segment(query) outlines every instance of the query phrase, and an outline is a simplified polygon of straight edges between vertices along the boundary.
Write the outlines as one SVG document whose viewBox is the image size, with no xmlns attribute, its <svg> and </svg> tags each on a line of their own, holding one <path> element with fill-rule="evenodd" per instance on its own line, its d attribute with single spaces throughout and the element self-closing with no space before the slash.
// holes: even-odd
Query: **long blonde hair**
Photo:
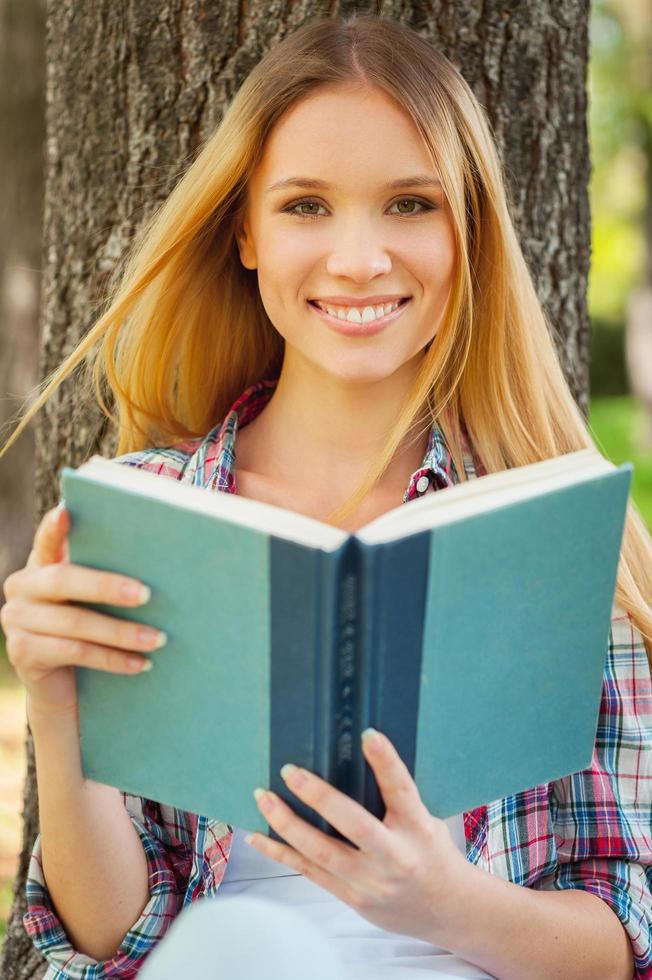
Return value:
<svg viewBox="0 0 652 980">
<path fill-rule="evenodd" d="M 315 20 L 294 31 L 267 53 L 244 81 L 217 127 L 175 188 L 135 239 L 110 288 L 106 308 L 70 356 L 41 383 L 38 395 L 1 451 L 3 455 L 35 413 L 80 363 L 86 368 L 86 389 L 117 428 L 118 454 L 204 435 L 222 418 L 244 387 L 280 372 L 285 345 L 263 308 L 254 272 L 242 266 L 234 237 L 245 208 L 248 178 L 256 166 L 269 131 L 286 111 L 319 86 L 342 83 L 378 86 L 397 100 L 414 121 L 438 170 L 452 214 L 458 259 L 446 313 L 433 342 L 424 354 L 412 392 L 387 439 L 385 450 L 354 494 L 328 519 L 334 524 L 353 511 L 382 475 L 397 449 L 418 426 L 440 423 L 461 479 L 465 478 L 462 460 L 462 423 L 487 473 L 518 466 L 595 445 L 567 384 L 510 217 L 501 168 L 488 122 L 470 87 L 446 57 L 412 29 L 388 18 L 355 14 L 342 18 Z M 628 507 L 615 596 L 643 635 L 652 666 L 652 541 L 633 502 Z M 105 399 L 117 404 L 117 417 Z"/>
</svg>

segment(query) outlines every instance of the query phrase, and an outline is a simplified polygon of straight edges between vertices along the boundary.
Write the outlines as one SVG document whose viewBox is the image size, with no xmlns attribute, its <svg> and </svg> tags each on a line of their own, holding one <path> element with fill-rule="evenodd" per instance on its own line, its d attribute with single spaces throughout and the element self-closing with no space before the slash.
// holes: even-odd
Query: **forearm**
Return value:
<svg viewBox="0 0 652 980">
<path fill-rule="evenodd" d="M 617 916 L 601 898 L 581 890 L 539 891 L 507 882 L 471 864 L 467 864 L 461 891 L 460 914 L 451 919 L 444 935 L 441 929 L 432 941 L 479 966 L 500 980 L 584 980 L 632 980 L 634 969 L 631 943 Z"/>
<path fill-rule="evenodd" d="M 39 808 L 43 872 L 54 907 L 74 948 L 97 960 L 107 959 L 114 955 L 123 937 L 139 917 L 149 898 L 147 862 L 139 836 L 126 810 L 119 790 L 85 779 L 82 775 L 77 717 L 66 715 L 55 720 L 36 716 L 28 704 L 28 716 L 34 742 Z"/>
</svg>

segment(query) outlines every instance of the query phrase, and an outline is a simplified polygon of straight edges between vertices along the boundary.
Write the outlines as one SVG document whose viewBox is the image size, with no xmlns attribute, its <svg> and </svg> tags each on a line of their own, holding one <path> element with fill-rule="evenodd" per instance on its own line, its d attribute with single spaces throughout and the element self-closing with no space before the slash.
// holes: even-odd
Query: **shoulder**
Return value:
<svg viewBox="0 0 652 980">
<path fill-rule="evenodd" d="M 605 667 L 605 687 L 611 683 L 622 697 L 633 703 L 637 701 L 640 709 L 652 715 L 652 680 L 647 652 L 643 636 L 628 612 L 615 603 L 612 610 Z"/>
<path fill-rule="evenodd" d="M 179 480 L 183 478 L 187 468 L 197 451 L 205 440 L 200 437 L 163 447 L 152 447 L 134 451 L 114 457 L 112 461 L 118 463 L 158 474 Z"/>
<path fill-rule="evenodd" d="M 643 636 L 628 612 L 615 604 L 612 613 L 605 664 L 595 752 L 601 755 L 604 766 L 640 774 L 643 768 L 648 779 L 652 776 L 652 674 Z M 632 779 L 633 785 L 638 779 Z"/>
</svg>

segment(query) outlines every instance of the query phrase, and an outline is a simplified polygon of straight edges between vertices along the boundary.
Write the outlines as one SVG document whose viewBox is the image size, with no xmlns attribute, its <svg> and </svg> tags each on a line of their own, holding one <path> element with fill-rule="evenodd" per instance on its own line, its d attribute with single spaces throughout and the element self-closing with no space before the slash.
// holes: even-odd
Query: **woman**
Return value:
<svg viewBox="0 0 652 980">
<path fill-rule="evenodd" d="M 92 359 L 98 401 L 107 383 L 118 406 L 120 461 L 215 490 L 243 493 L 353 530 L 392 507 L 466 479 L 593 445 L 564 379 L 511 222 L 498 160 L 483 113 L 468 86 L 445 58 L 412 30 L 380 17 L 353 17 L 307 24 L 271 50 L 246 80 L 215 133 L 138 241 L 106 312 L 52 378 L 23 424 L 79 362 Z M 430 816 L 388 738 L 366 740 L 365 751 L 389 809 L 382 823 L 312 774 L 286 774 L 293 793 L 343 828 L 359 851 L 319 834 L 270 793 L 258 793 L 261 809 L 286 844 L 256 835 L 247 843 L 225 825 L 83 781 L 80 768 L 73 664 L 133 673 L 126 650 L 154 650 L 157 637 L 138 642 L 134 625 L 71 606 L 70 600 L 117 602 L 123 579 L 66 562 L 67 513 L 52 511 L 40 524 L 26 568 L 8 577 L 3 621 L 11 660 L 28 690 L 28 712 L 35 745 L 41 824 L 30 867 L 26 929 L 52 965 L 50 977 L 133 976 L 182 908 L 215 892 L 214 923 L 219 936 L 221 882 L 229 888 L 229 860 L 248 863 L 261 883 L 271 864 L 295 878 L 294 896 L 311 883 L 340 916 L 322 935 L 353 976 L 412 976 L 416 969 L 438 971 L 435 953 L 446 949 L 498 977 L 652 977 L 650 662 L 652 651 L 652 544 L 633 505 L 629 507 L 609 643 L 598 741 L 590 770 L 482 807 L 448 824 Z M 357 929 L 355 951 L 344 941 Z M 398 938 L 410 938 L 403 957 Z"/>
</svg>

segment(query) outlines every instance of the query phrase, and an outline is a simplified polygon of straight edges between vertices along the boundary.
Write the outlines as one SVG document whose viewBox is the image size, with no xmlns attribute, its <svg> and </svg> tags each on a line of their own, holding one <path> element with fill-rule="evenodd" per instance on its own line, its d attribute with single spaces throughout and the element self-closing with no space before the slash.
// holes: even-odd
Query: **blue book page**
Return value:
<svg viewBox="0 0 652 980">
<path fill-rule="evenodd" d="M 133 493 L 91 482 L 73 471 L 63 471 L 63 495 L 73 521 L 69 540 L 71 561 L 132 576 L 145 582 L 153 589 L 150 603 L 133 608 L 92 605 L 97 610 L 166 630 L 169 643 L 148 655 L 155 665 L 151 671 L 134 677 L 77 667 L 82 763 L 86 776 L 140 796 L 168 803 L 189 811 L 265 832 L 269 829 L 252 797 L 253 787 L 268 785 L 270 766 L 270 550 L 268 535 Z"/>
<path fill-rule="evenodd" d="M 590 764 L 595 737 L 617 567 L 632 467 L 627 464 L 618 470 L 582 484 L 562 489 L 431 530 L 423 631 L 415 758 L 415 780 L 432 814 L 444 818 L 583 769 Z"/>
</svg>

